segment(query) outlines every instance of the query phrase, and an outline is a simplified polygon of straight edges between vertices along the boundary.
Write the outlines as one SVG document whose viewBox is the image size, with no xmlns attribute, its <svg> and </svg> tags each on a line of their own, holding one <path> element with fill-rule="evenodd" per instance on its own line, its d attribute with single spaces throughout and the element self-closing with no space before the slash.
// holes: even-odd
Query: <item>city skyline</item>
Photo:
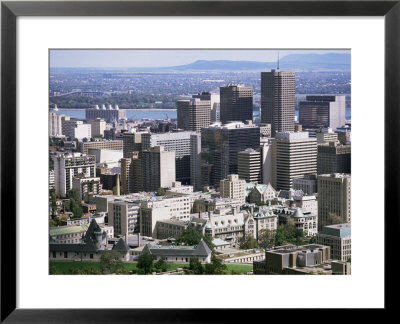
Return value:
<svg viewBox="0 0 400 324">
<path fill-rule="evenodd" d="M 268 65 L 261 62 L 237 61 L 233 64 L 198 64 L 195 72 L 184 67 L 177 73 L 155 68 L 154 72 L 79 69 L 51 70 L 49 89 L 49 248 L 50 274 L 124 274 L 205 275 L 226 274 L 265 275 L 278 274 L 351 275 L 351 193 L 351 119 L 345 119 L 346 101 L 351 109 L 351 89 L 350 56 L 292 55 L 282 72 L 282 59 Z M 161 118 L 150 115 L 151 110 L 163 111 L 172 107 L 177 108 L 174 117 L 163 113 Z M 295 104 L 305 109 L 306 122 L 303 126 L 295 114 Z M 147 107 L 148 117 L 140 118 L 127 112 Z M 73 118 L 68 110 L 83 108 L 84 117 Z M 199 58 L 197 51 L 178 51 L 191 59 Z M 162 56 L 166 51 L 151 51 L 164 64 L 169 59 Z M 231 58 L 232 50 L 221 50 L 218 55 L 226 60 Z M 237 58 L 252 51 L 243 50 L 236 53 Z M 283 57 L 279 51 L 270 51 L 277 59 Z M 336 185 L 342 178 L 345 185 L 339 190 Z M 96 65 L 105 58 L 99 55 Z M 301 61 L 304 71 L 298 71 Z M 83 262 L 76 269 L 77 261 Z"/>
</svg>

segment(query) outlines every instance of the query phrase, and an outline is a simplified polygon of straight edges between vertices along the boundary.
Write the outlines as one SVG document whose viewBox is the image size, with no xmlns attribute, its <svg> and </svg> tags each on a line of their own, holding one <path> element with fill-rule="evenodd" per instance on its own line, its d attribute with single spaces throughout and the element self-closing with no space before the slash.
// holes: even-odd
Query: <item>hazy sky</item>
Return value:
<svg viewBox="0 0 400 324">
<path fill-rule="evenodd" d="M 59 50 L 55 49 L 50 51 L 50 67 L 148 67 L 171 66 L 182 65 L 191 63 L 197 60 L 234 60 L 251 61 L 272 62 L 277 60 L 278 50 L 204 50 L 200 49 L 192 50 L 130 50 L 126 49 L 116 50 Z M 279 50 L 279 54 L 281 58 L 288 54 L 313 53 L 317 54 L 334 53 L 350 53 L 350 50 L 325 50 Z"/>
</svg>

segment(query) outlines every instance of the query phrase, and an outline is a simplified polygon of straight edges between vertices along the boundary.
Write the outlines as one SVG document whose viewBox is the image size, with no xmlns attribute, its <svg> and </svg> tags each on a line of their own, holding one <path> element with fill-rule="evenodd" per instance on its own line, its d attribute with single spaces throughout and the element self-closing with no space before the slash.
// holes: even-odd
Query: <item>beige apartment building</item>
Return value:
<svg viewBox="0 0 400 324">
<path fill-rule="evenodd" d="M 243 205 L 246 201 L 246 181 L 244 180 L 240 180 L 238 175 L 236 174 L 232 174 L 228 176 L 228 179 L 222 180 L 221 179 L 219 187 L 220 193 L 221 198 L 226 198 L 239 199 Z"/>
<path fill-rule="evenodd" d="M 177 110 L 178 128 L 190 131 L 200 132 L 202 128 L 205 128 L 209 126 L 211 122 L 210 120 L 211 102 L 207 100 L 202 100 L 198 98 L 192 98 L 188 100 L 181 100 L 177 101 Z"/>
<path fill-rule="evenodd" d="M 319 228 L 320 230 L 323 226 L 332 225 L 332 217 L 338 217 L 345 223 L 351 223 L 351 174 L 344 174 L 334 173 L 330 174 L 318 175 L 318 217 Z"/>
<path fill-rule="evenodd" d="M 100 140 L 102 141 L 82 142 L 79 143 L 80 147 L 80 151 L 85 154 L 88 154 L 90 148 L 91 149 L 97 149 L 118 150 L 122 150 L 123 148 L 123 141 L 121 140 Z"/>
</svg>

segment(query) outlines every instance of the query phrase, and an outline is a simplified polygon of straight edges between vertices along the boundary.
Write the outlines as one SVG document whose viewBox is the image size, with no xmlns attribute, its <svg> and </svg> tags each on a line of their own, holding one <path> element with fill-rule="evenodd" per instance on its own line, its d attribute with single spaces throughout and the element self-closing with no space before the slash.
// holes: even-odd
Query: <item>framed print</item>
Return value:
<svg viewBox="0 0 400 324">
<path fill-rule="evenodd" d="M 244 309 L 265 316 L 267 310 L 302 308 L 357 308 L 392 309 L 393 301 L 388 297 L 396 281 L 390 263 L 399 226 L 392 226 L 390 207 L 398 198 L 400 5 L 397 1 L 263 1 L 26 1 L 1 1 L 1 320 L 6 323 L 43 322 L 59 323 L 112 322 L 232 322 Z M 314 168 L 294 176 L 296 151 L 281 153 L 300 141 L 307 142 L 299 157 Z M 332 237 L 336 235 L 342 243 L 344 237 L 351 238 L 351 248 L 344 247 L 335 258 Z M 273 236 L 258 230 L 274 218 Z M 346 212 L 320 209 L 335 204 L 336 197 Z M 334 147 L 336 166 L 322 161 Z M 295 276 L 282 274 L 350 274 L 341 276 Z M 265 169 L 260 161 L 267 157 L 270 146 L 272 160 Z M 260 171 L 249 161 L 258 155 Z M 233 129 L 248 132 L 236 138 Z M 264 136 L 264 150 L 260 150 L 260 138 Z M 313 194 L 316 204 L 306 200 Z M 171 215 L 166 220 L 160 210 Z"/>
</svg>

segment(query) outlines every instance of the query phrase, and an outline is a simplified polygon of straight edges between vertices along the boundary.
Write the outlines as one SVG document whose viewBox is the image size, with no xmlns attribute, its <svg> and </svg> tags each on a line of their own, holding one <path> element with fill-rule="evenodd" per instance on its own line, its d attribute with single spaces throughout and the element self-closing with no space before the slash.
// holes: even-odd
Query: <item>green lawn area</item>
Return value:
<svg viewBox="0 0 400 324">
<path fill-rule="evenodd" d="M 85 269 L 90 268 L 98 270 L 101 270 L 101 266 L 99 262 L 63 262 L 51 261 L 50 263 L 50 267 L 54 267 L 59 274 L 71 274 L 70 272 L 72 268 L 79 269 Z M 171 271 L 176 269 L 177 268 L 181 268 L 188 265 L 184 264 L 174 263 L 169 263 L 168 266 L 168 271 Z M 122 264 L 124 268 L 125 269 L 129 271 L 136 270 L 136 266 L 137 264 L 136 262 L 134 263 L 124 263 Z"/>
<path fill-rule="evenodd" d="M 233 270 L 238 271 L 241 273 L 246 273 L 253 270 L 253 266 L 251 265 L 233 264 L 226 264 L 229 271 Z"/>
<path fill-rule="evenodd" d="M 101 271 L 101 267 L 99 262 L 63 262 L 51 261 L 49 266 L 56 270 L 56 274 L 71 274 L 71 269 L 86 269 L 90 268 Z M 229 271 L 234 270 L 245 274 L 253 269 L 252 265 L 228 264 L 226 264 Z M 178 268 L 188 267 L 188 264 L 172 263 L 168 263 L 168 271 L 174 270 Z M 123 268 L 129 271 L 136 270 L 137 262 L 133 263 L 123 263 Z"/>
</svg>

